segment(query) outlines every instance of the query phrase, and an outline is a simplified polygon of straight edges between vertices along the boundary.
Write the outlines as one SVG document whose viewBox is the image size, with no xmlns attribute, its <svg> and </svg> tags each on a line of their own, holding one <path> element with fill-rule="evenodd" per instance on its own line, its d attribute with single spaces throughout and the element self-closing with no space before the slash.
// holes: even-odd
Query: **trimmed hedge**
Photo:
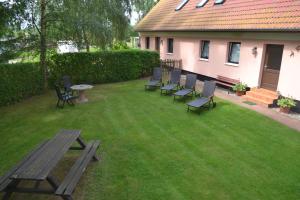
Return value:
<svg viewBox="0 0 300 200">
<path fill-rule="evenodd" d="M 48 66 L 49 66 L 49 81 L 50 85 L 60 81 L 63 75 L 71 75 L 73 83 L 91 83 L 91 84 L 123 81 L 135 79 L 142 77 L 151 73 L 153 67 L 159 66 L 159 54 L 155 52 L 136 50 L 121 50 L 119 51 L 107 51 L 92 53 L 79 53 L 59 54 L 52 56 Z M 19 63 L 15 64 L 0 64 L 0 106 L 9 105 L 31 96 L 39 94 L 43 91 L 43 77 L 40 71 L 38 63 Z"/>
<path fill-rule="evenodd" d="M 38 94 L 43 90 L 43 81 L 42 74 L 40 71 L 38 64 L 30 63 L 19 63 L 17 64 L 1 64 L 0 67 L 0 106 L 12 104 L 30 96 Z"/>
<path fill-rule="evenodd" d="M 50 78 L 49 80 L 52 85 L 60 80 L 63 75 L 71 75 L 73 83 L 89 83 L 94 84 L 101 83 L 116 82 L 136 79 L 150 74 L 153 68 L 154 67 L 159 66 L 160 61 L 158 52 L 136 50 L 121 50 L 117 51 L 106 51 L 91 53 L 76 53 L 58 54 L 51 57 L 50 72 Z"/>
</svg>

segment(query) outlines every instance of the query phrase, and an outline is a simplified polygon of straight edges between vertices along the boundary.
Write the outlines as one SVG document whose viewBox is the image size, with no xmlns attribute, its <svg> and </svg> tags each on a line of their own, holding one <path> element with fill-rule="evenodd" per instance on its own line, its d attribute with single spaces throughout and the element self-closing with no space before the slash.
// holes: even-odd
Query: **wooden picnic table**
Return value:
<svg viewBox="0 0 300 200">
<path fill-rule="evenodd" d="M 97 161 L 96 151 L 99 146 L 99 141 L 92 141 L 86 145 L 80 136 L 81 131 L 75 130 L 61 130 L 55 137 L 42 143 L 34 150 L 25 157 L 17 166 L 12 169 L 5 175 L 0 178 L 0 191 L 4 193 L 3 199 L 9 199 L 13 192 L 26 193 L 30 193 L 53 194 L 61 197 L 62 199 L 71 200 L 73 192 L 88 164 L 92 159 Z M 53 170 L 69 149 L 74 150 L 81 150 L 83 151 L 81 155 L 72 167 L 64 179 L 61 183 L 51 174 Z M 27 188 L 18 186 L 21 181 L 32 181 L 36 184 L 33 188 Z M 50 187 L 49 189 L 43 189 L 39 187 L 42 181 L 45 181 L 49 183 Z M 71 147 L 76 141 L 80 145 L 76 147 Z"/>
</svg>

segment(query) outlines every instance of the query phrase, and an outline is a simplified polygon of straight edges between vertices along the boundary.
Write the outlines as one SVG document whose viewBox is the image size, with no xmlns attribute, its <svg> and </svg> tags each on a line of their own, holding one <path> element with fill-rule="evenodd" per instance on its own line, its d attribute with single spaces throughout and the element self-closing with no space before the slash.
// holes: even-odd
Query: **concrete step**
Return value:
<svg viewBox="0 0 300 200">
<path fill-rule="evenodd" d="M 273 102 L 267 101 L 257 98 L 250 96 L 244 95 L 246 96 L 241 97 L 246 101 L 249 101 L 255 103 L 264 107 L 268 108 L 272 106 Z"/>
<path fill-rule="evenodd" d="M 252 88 L 251 91 L 261 93 L 259 94 L 264 94 L 268 96 L 273 97 L 277 99 L 278 97 L 278 93 L 275 91 L 269 90 L 262 88 Z"/>
<path fill-rule="evenodd" d="M 274 100 L 278 99 L 278 96 L 268 94 L 264 93 L 261 93 L 257 91 L 249 91 L 246 93 L 246 97 L 247 96 L 263 100 L 264 101 L 272 103 L 274 102 Z"/>
</svg>

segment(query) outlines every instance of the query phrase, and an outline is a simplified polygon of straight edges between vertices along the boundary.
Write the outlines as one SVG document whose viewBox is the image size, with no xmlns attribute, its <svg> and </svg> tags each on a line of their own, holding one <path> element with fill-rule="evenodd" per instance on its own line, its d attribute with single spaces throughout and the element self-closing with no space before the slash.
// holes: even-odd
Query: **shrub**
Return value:
<svg viewBox="0 0 300 200">
<path fill-rule="evenodd" d="M 93 84 L 100 83 L 116 82 L 136 79 L 151 73 L 153 67 L 159 66 L 159 54 L 156 52 L 136 50 L 121 50 L 117 51 L 106 51 L 90 53 L 77 53 L 59 54 L 52 56 L 50 66 L 50 85 L 61 79 L 62 75 L 71 75 L 73 83 L 89 83 Z"/>
<path fill-rule="evenodd" d="M 233 91 L 241 92 L 246 91 L 247 87 L 247 85 L 243 83 L 238 83 L 236 84 L 232 87 Z"/>
<path fill-rule="evenodd" d="M 291 108 L 296 106 L 296 104 L 295 100 L 289 97 L 284 97 L 282 98 L 277 101 L 277 105 L 283 108 Z"/>
<path fill-rule="evenodd" d="M 16 64 L 0 64 L 0 75 L 1 73 L 0 80 L 0 106 L 12 104 L 30 96 L 41 93 L 43 86 L 43 82 L 42 73 L 40 73 L 38 64 L 30 63 L 20 63 Z"/>
<path fill-rule="evenodd" d="M 129 49 L 129 48 L 126 42 L 122 41 L 117 41 L 113 43 L 112 50 L 122 50 Z"/>
</svg>

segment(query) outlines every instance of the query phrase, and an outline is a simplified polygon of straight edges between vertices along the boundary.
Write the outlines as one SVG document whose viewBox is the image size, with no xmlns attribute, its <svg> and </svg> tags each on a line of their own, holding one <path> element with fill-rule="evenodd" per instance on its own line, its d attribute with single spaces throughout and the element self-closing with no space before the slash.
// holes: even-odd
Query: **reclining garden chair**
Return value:
<svg viewBox="0 0 300 200">
<path fill-rule="evenodd" d="M 56 106 L 58 108 L 64 108 L 65 103 L 69 103 L 68 104 L 73 106 L 74 105 L 73 100 L 74 100 L 79 97 L 78 96 L 74 96 L 68 93 L 62 93 L 61 90 L 58 85 L 54 85 L 55 89 L 58 99 Z M 61 103 L 62 101 L 62 105 Z"/>
<path fill-rule="evenodd" d="M 166 85 L 162 87 L 161 88 L 161 96 L 163 93 L 164 90 L 166 94 L 168 94 L 173 91 L 177 89 L 180 85 L 181 70 L 179 69 L 175 69 L 171 72 L 170 79 Z"/>
<path fill-rule="evenodd" d="M 203 90 L 201 94 L 200 93 L 200 98 L 197 99 L 188 103 L 187 102 L 188 110 L 187 108 L 188 113 L 190 111 L 190 107 L 196 108 L 198 109 L 208 104 L 208 107 L 209 109 L 212 103 L 213 107 L 217 106 L 213 99 L 214 98 L 214 94 L 216 86 L 216 82 L 214 81 L 205 81 L 204 84 Z"/>
<path fill-rule="evenodd" d="M 145 90 L 150 89 L 152 89 L 160 86 L 162 81 L 162 69 L 159 67 L 157 67 L 153 69 L 153 75 L 146 85 L 145 86 Z"/>
<path fill-rule="evenodd" d="M 197 75 L 193 74 L 187 74 L 186 78 L 186 82 L 184 87 L 180 88 L 182 89 L 173 94 L 174 95 L 174 99 L 175 101 L 176 97 L 178 97 L 183 98 L 191 94 L 193 95 L 193 94 L 195 90 L 195 86 L 197 78 Z"/>
</svg>

